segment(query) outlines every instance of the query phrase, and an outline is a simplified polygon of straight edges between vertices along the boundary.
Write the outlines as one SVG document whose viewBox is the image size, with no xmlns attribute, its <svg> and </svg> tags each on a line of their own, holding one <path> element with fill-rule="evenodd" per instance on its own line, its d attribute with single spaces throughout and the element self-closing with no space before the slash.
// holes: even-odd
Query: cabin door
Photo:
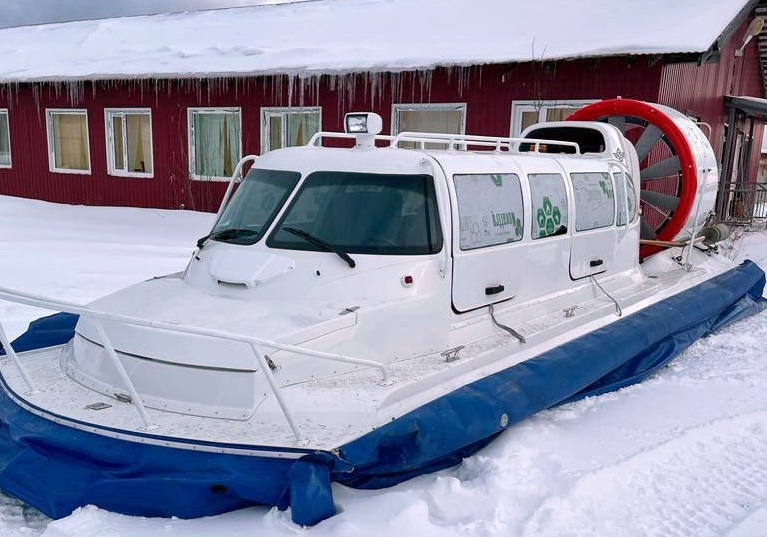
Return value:
<svg viewBox="0 0 767 537">
<path fill-rule="evenodd" d="M 586 172 L 570 174 L 574 196 L 574 225 L 570 261 L 570 276 L 574 280 L 605 272 L 609 269 L 616 244 L 616 232 L 615 221 L 616 215 L 615 190 L 609 173 Z"/>
<path fill-rule="evenodd" d="M 523 234 L 523 201 L 519 175 L 512 173 L 493 174 L 483 173 L 453 175 L 458 217 L 458 232 L 454 233 L 453 284 L 453 306 L 459 313 L 513 298 L 518 292 L 520 284 L 525 275 L 527 250 L 522 242 Z"/>
</svg>

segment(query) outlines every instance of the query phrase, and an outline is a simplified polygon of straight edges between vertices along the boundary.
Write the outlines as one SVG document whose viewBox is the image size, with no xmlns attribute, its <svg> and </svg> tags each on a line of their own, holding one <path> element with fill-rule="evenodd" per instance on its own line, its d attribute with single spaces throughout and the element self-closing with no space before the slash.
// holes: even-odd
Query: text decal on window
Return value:
<svg viewBox="0 0 767 537">
<path fill-rule="evenodd" d="M 523 203 L 519 177 L 515 174 L 477 174 L 455 175 L 454 180 L 460 220 L 460 250 L 468 250 L 512 242 L 521 240 L 523 235 Z"/>
</svg>

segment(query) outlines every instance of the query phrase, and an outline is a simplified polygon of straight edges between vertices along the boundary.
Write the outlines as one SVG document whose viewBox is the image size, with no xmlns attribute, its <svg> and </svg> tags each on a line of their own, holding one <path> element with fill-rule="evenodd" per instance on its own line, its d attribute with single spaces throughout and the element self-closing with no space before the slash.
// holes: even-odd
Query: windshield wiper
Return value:
<svg viewBox="0 0 767 537">
<path fill-rule="evenodd" d="M 198 238 L 197 245 L 198 249 L 202 248 L 208 239 L 223 241 L 226 241 L 251 236 L 258 236 L 259 232 L 251 229 L 243 228 L 229 228 L 214 232 L 199 239 Z"/>
<path fill-rule="evenodd" d="M 325 251 L 332 252 L 339 256 L 342 259 L 352 268 L 356 267 L 356 262 L 345 252 L 331 245 L 319 238 L 306 231 L 297 228 L 284 226 L 282 229 L 292 234 L 302 238 L 308 242 L 320 248 Z"/>
</svg>

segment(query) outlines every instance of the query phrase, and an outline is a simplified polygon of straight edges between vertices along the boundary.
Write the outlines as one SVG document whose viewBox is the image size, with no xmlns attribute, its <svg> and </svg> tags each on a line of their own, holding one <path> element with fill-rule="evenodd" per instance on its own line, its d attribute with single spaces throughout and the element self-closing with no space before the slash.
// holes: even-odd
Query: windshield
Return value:
<svg viewBox="0 0 767 537">
<path fill-rule="evenodd" d="M 221 242 L 227 242 L 237 244 L 253 244 L 260 239 L 299 181 L 300 174 L 296 172 L 260 169 L 251 169 L 235 193 L 208 237 Z"/>
<path fill-rule="evenodd" d="M 442 248 L 442 236 L 438 218 L 435 190 L 432 177 L 427 175 L 393 175 L 338 172 L 315 172 L 307 177 L 299 191 L 267 242 L 269 247 L 300 250 L 323 250 L 316 242 L 321 241 L 344 253 L 412 255 L 438 253 Z M 306 240 L 307 235 L 316 240 Z"/>
</svg>

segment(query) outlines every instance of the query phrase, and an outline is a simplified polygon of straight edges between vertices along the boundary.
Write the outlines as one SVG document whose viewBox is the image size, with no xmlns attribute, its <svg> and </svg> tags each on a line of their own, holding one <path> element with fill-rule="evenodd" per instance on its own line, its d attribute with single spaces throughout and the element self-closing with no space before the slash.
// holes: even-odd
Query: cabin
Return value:
<svg viewBox="0 0 767 537">
<path fill-rule="evenodd" d="M 618 96 L 666 105 L 681 111 L 702 126 L 716 152 L 720 171 L 717 213 L 726 220 L 753 213 L 762 133 L 767 113 L 764 70 L 767 65 L 767 1 L 755 0 L 702 3 L 692 0 L 668 3 L 660 14 L 645 0 L 606 9 L 597 0 L 552 0 L 545 13 L 533 6 L 490 0 L 481 9 L 460 0 L 421 0 L 416 7 L 406 0 L 350 2 L 320 1 L 53 24 L 0 30 L 0 42 L 7 44 L 0 70 L 0 193 L 65 203 L 210 210 L 218 208 L 235 165 L 244 154 L 263 155 L 276 148 L 305 144 L 317 132 L 342 130 L 344 113 L 364 109 L 381 115 L 385 132 L 413 131 L 515 137 L 534 122 L 562 120 L 589 103 Z"/>
</svg>

